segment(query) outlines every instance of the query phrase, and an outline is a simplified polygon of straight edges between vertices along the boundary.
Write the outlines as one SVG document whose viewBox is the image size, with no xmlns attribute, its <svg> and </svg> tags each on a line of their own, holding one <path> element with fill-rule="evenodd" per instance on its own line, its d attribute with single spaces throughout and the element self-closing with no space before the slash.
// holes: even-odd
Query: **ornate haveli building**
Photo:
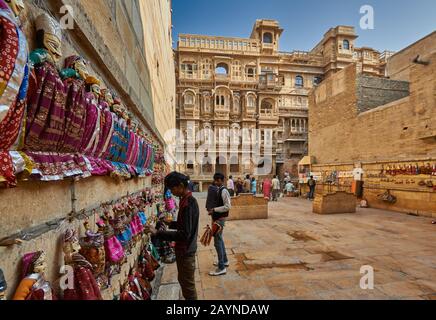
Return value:
<svg viewBox="0 0 436 320">
<path fill-rule="evenodd" d="M 257 20 L 249 39 L 180 34 L 176 54 L 177 102 L 177 127 L 186 137 L 204 129 L 212 129 L 218 139 L 219 129 L 235 130 L 250 129 L 257 129 L 261 132 L 259 138 L 263 146 L 265 139 L 270 139 L 272 144 L 272 170 L 269 175 L 282 174 L 286 171 L 297 177 L 297 164 L 308 153 L 308 93 L 326 78 L 352 63 L 356 63 L 359 71 L 367 75 L 384 76 L 387 58 L 393 54 L 389 52 L 381 53 L 371 48 L 358 48 L 354 46 L 357 36 L 353 27 L 341 26 L 330 29 L 316 47 L 309 52 L 298 51 L 288 52 L 279 51 L 280 36 L 284 31 L 276 20 Z M 256 167 L 265 165 L 264 160 L 260 163 L 242 163 L 242 149 L 235 154 L 229 151 L 227 157 L 207 154 L 203 159 L 188 160 L 177 169 L 191 175 L 191 179 L 198 184 L 200 190 L 204 190 L 215 171 L 220 171 L 226 175 L 241 176 L 248 173 L 252 174 Z M 193 150 L 185 147 L 181 151 L 188 153 Z M 196 141 L 197 148 L 203 141 Z"/>
</svg>

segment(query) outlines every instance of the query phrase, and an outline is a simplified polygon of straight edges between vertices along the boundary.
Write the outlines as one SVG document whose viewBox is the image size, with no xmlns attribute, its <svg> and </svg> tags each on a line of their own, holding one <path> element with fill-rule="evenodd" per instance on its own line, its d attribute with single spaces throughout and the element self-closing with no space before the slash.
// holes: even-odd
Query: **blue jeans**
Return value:
<svg viewBox="0 0 436 320">
<path fill-rule="evenodd" d="M 222 231 L 215 235 L 214 238 L 214 242 L 215 248 L 217 252 L 218 258 L 218 266 L 219 270 L 221 270 L 225 269 L 225 265 L 228 261 L 226 250 L 223 237 L 223 229 Z M 224 229 L 225 224 L 225 220 L 217 220 L 219 221 L 215 221 L 220 224 L 223 228 Z"/>
<path fill-rule="evenodd" d="M 314 199 L 315 193 L 315 186 L 311 187 L 310 186 L 309 199 Z"/>
</svg>

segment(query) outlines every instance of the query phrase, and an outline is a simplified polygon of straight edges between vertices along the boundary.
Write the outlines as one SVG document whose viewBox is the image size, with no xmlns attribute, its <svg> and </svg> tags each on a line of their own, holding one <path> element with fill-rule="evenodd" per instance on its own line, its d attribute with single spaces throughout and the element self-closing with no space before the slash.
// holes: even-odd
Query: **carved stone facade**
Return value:
<svg viewBox="0 0 436 320">
<path fill-rule="evenodd" d="M 281 174 L 286 170 L 296 175 L 297 162 L 308 153 L 308 97 L 310 90 L 322 82 L 325 78 L 352 63 L 356 63 L 362 73 L 378 76 L 384 75 L 385 62 L 390 53 L 380 53 L 370 48 L 355 48 L 354 42 L 357 37 L 353 27 L 340 26 L 329 30 L 319 44 L 311 52 L 279 52 L 279 43 L 282 32 L 278 22 L 273 20 L 257 20 L 250 37 L 245 39 L 239 38 L 215 37 L 181 34 L 179 38 L 176 57 L 177 99 L 177 127 L 184 133 L 191 129 L 193 135 L 203 129 L 211 129 L 218 138 L 218 129 L 260 129 L 259 142 L 263 143 L 270 138 L 272 145 L 272 170 L 269 175 Z M 216 158 L 191 161 L 179 166 L 178 170 L 189 174 L 194 182 L 198 183 L 201 190 L 205 189 L 213 173 L 217 171 L 237 177 L 247 174 L 253 174 L 255 168 L 263 163 L 240 163 L 243 152 L 240 148 L 237 153 L 238 165 L 231 161 L 235 154 L 229 151 L 226 159 Z M 196 148 L 204 142 L 198 141 Z M 193 151 L 183 148 L 186 153 Z"/>
</svg>

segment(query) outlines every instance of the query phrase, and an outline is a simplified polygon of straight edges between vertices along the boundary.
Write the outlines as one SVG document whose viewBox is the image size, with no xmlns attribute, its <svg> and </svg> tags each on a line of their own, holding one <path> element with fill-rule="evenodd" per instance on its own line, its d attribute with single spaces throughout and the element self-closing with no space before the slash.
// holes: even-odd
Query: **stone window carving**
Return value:
<svg viewBox="0 0 436 320">
<path fill-rule="evenodd" d="M 183 62 L 181 65 L 181 69 L 182 77 L 187 78 L 196 78 L 197 76 L 198 67 L 196 63 L 194 62 Z"/>
<path fill-rule="evenodd" d="M 239 96 L 235 96 L 234 98 L 233 105 L 233 113 L 238 114 L 239 114 L 240 110 L 240 100 Z"/>
<path fill-rule="evenodd" d="M 256 100 L 255 96 L 251 94 L 247 96 L 247 107 L 250 108 L 255 108 L 256 106 Z"/>
<path fill-rule="evenodd" d="M 262 101 L 261 107 L 260 111 L 261 115 L 272 115 L 273 113 L 273 101 L 270 100 L 270 99 L 266 99 Z"/>
<path fill-rule="evenodd" d="M 273 42 L 273 37 L 272 33 L 266 32 L 268 33 L 264 33 L 263 38 L 263 42 L 268 44 L 272 44 Z"/>
<path fill-rule="evenodd" d="M 256 74 L 255 69 L 254 67 L 247 67 L 246 72 L 246 77 L 249 79 L 254 79 Z"/>
<path fill-rule="evenodd" d="M 211 78 L 211 74 L 212 64 L 210 59 L 204 59 L 202 63 L 202 78 L 205 79 L 209 79 Z"/>
<path fill-rule="evenodd" d="M 304 79 L 301 75 L 297 75 L 295 79 L 295 86 L 298 88 L 303 88 L 304 86 Z"/>
<path fill-rule="evenodd" d="M 241 69 L 241 65 L 240 61 L 236 60 L 234 60 L 232 66 L 232 77 L 237 80 L 241 78 L 242 74 Z"/>
<path fill-rule="evenodd" d="M 343 49 L 346 50 L 350 50 L 350 42 L 348 40 L 344 40 L 343 43 Z"/>
<path fill-rule="evenodd" d="M 191 106 L 195 104 L 195 97 L 193 93 L 191 92 L 187 92 L 184 96 L 184 102 L 185 106 Z"/>
</svg>

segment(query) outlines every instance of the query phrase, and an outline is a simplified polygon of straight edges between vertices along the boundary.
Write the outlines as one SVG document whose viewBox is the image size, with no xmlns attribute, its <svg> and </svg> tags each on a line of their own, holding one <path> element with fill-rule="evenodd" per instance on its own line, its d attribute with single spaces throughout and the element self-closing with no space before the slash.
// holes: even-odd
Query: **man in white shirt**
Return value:
<svg viewBox="0 0 436 320">
<path fill-rule="evenodd" d="M 225 178 L 223 174 L 217 173 L 214 177 L 214 185 L 219 188 L 218 194 L 217 205 L 214 209 L 209 210 L 209 214 L 212 218 L 212 224 L 217 223 L 221 226 L 221 230 L 214 236 L 214 243 L 217 253 L 218 258 L 218 262 L 216 263 L 217 269 L 209 273 L 210 276 L 219 276 L 227 274 L 227 268 L 229 264 L 226 252 L 223 236 L 223 232 L 226 220 L 229 214 L 231 207 L 231 197 L 229 191 L 225 188 L 224 183 Z"/>
<path fill-rule="evenodd" d="M 235 187 L 234 183 L 233 178 L 234 177 L 230 176 L 227 182 L 227 188 L 231 197 L 233 197 L 235 194 Z"/>
<path fill-rule="evenodd" d="M 273 196 L 273 200 L 271 201 L 278 201 L 278 197 L 280 193 L 281 189 L 280 185 L 280 181 L 278 176 L 276 176 L 272 181 Z"/>
</svg>

